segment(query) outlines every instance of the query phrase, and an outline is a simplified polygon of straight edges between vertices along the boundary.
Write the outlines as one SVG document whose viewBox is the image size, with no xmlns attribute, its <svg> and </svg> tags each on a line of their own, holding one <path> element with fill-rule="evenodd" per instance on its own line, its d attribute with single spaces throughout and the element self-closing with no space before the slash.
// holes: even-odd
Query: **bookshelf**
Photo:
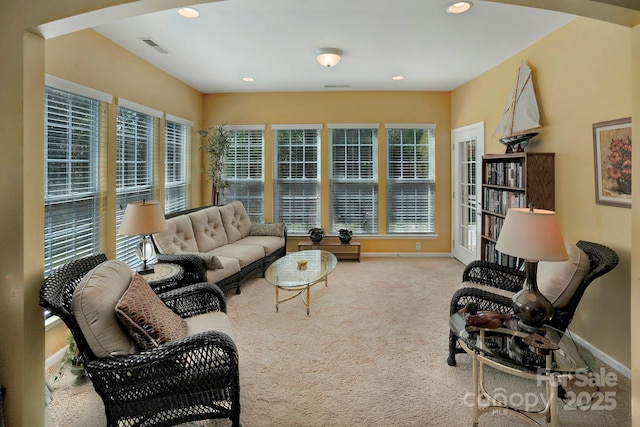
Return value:
<svg viewBox="0 0 640 427">
<path fill-rule="evenodd" d="M 555 210 L 555 200 L 554 153 L 540 153 L 518 152 L 520 153 L 496 154 L 484 155 L 482 159 L 482 208 L 481 259 L 492 262 L 513 267 L 519 267 L 520 262 L 515 258 L 499 252 L 494 249 L 503 223 L 509 208 L 526 207 L 532 202 L 537 209 Z"/>
</svg>

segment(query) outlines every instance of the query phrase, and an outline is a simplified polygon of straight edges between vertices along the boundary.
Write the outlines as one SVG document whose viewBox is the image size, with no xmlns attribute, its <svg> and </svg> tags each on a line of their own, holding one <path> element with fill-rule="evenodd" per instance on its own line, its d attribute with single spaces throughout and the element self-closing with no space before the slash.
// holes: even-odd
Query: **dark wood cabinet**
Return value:
<svg viewBox="0 0 640 427">
<path fill-rule="evenodd" d="M 508 209 L 520 207 L 525 208 L 532 202 L 536 209 L 555 210 L 555 192 L 554 153 L 523 153 L 494 154 L 484 155 L 482 159 L 482 207 L 481 259 L 518 268 L 519 262 L 515 258 L 501 253 L 495 250 L 495 246 Z"/>
</svg>

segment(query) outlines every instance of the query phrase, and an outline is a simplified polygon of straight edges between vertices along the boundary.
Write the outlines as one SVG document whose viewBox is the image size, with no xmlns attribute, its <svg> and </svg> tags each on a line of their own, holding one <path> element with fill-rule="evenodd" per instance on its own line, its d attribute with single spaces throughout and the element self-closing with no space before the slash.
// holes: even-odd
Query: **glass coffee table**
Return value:
<svg viewBox="0 0 640 427">
<path fill-rule="evenodd" d="M 266 280 L 275 287 L 275 307 L 277 312 L 280 303 L 290 300 L 300 295 L 307 308 L 307 316 L 310 312 L 310 289 L 313 285 L 323 282 L 328 286 L 327 276 L 332 272 L 337 264 L 337 260 L 336 256 L 329 252 L 320 250 L 308 250 L 288 254 L 272 263 L 267 269 L 265 273 Z M 295 295 L 279 300 L 279 290 L 297 292 Z"/>
<path fill-rule="evenodd" d="M 463 313 L 455 313 L 450 318 L 450 329 L 456 335 L 461 346 L 472 358 L 473 427 L 478 425 L 480 414 L 500 410 L 510 412 L 534 425 L 539 425 L 533 417 L 545 417 L 547 422 L 553 427 L 558 426 L 558 385 L 565 379 L 590 372 L 594 367 L 596 360 L 592 353 L 578 343 L 569 335 L 549 326 L 545 326 L 546 331 L 544 335 L 535 335 L 517 330 L 517 319 L 505 321 L 502 328 L 488 329 L 467 325 Z M 545 385 L 546 395 L 546 405 L 541 409 L 517 408 L 497 399 L 486 391 L 484 384 L 484 366 L 490 366 L 506 373 L 534 380 Z M 481 399 L 488 403 L 481 408 L 479 404 Z"/>
</svg>

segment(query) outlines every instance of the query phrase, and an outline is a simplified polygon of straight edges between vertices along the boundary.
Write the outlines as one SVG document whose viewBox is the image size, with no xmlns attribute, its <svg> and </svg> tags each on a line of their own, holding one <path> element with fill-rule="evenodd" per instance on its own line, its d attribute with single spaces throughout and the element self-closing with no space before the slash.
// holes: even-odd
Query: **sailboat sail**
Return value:
<svg viewBox="0 0 640 427">
<path fill-rule="evenodd" d="M 492 135 L 499 138 L 504 142 L 508 142 L 509 140 L 526 139 L 527 134 L 531 131 L 540 127 L 539 119 L 540 120 L 538 107 L 534 90 L 531 70 L 523 60 L 512 88 L 510 98 L 506 105 L 500 123 Z M 535 134 L 528 137 L 535 136 Z"/>
</svg>

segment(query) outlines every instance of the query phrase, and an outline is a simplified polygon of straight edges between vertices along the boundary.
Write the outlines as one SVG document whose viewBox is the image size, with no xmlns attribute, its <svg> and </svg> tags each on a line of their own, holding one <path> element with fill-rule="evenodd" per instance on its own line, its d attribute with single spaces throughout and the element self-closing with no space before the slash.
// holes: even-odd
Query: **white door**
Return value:
<svg viewBox="0 0 640 427">
<path fill-rule="evenodd" d="M 484 152 L 484 122 L 452 130 L 452 137 L 453 150 L 452 159 L 452 256 L 465 264 L 480 258 L 480 250 L 479 246 L 481 229 L 481 158 Z"/>
</svg>

